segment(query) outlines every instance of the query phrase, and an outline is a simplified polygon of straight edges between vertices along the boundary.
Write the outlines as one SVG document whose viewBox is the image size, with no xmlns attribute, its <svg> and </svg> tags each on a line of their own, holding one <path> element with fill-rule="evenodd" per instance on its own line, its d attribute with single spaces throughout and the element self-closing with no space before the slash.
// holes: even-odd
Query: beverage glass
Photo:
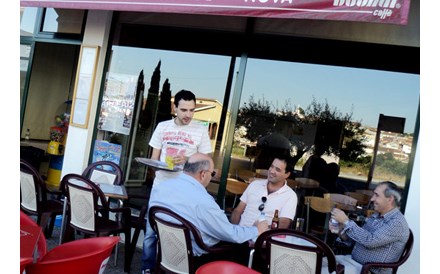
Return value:
<svg viewBox="0 0 440 274">
<path fill-rule="evenodd" d="M 330 225 L 329 228 L 331 232 L 336 234 L 339 233 L 340 227 L 339 229 L 339 224 L 336 220 L 332 218 L 330 221 Z"/>
<path fill-rule="evenodd" d="M 297 218 L 296 223 L 295 230 L 300 231 L 302 232 L 303 230 L 304 222 L 304 218 Z"/>
</svg>

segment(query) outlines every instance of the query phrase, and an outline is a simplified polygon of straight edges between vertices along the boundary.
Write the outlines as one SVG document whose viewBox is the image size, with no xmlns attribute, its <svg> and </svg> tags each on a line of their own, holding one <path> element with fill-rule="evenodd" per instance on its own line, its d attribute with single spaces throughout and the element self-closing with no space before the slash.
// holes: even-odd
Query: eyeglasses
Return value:
<svg viewBox="0 0 440 274">
<path fill-rule="evenodd" d="M 265 202 L 267 201 L 267 197 L 263 196 L 261 199 L 262 203 L 258 208 L 261 213 L 264 209 L 265 207 Z"/>
<path fill-rule="evenodd" d="M 212 171 L 212 172 L 208 170 L 202 170 L 205 172 L 210 172 L 211 176 L 211 177 L 215 177 L 216 173 L 216 171 Z"/>
</svg>

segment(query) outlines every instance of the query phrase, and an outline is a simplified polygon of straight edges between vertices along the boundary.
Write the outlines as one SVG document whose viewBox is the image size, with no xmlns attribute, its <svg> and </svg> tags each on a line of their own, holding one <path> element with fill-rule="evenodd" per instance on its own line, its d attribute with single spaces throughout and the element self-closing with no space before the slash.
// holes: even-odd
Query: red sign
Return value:
<svg viewBox="0 0 440 274">
<path fill-rule="evenodd" d="M 383 23 L 406 25 L 408 18 L 410 4 L 410 0 L 130 0 L 20 0 L 21 6 L 30 7 L 43 7 L 80 9 L 118 10 L 129 11 L 152 12 L 201 14 L 237 16 L 275 18 L 287 18 L 344 21 L 353 21 Z"/>
</svg>

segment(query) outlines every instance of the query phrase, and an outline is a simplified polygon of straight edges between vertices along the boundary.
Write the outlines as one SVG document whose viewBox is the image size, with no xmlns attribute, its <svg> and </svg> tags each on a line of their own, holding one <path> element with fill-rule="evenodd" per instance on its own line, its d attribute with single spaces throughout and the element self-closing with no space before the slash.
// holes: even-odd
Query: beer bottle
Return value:
<svg viewBox="0 0 440 274">
<path fill-rule="evenodd" d="M 277 229 L 279 226 L 279 215 L 278 217 L 279 211 L 277 210 L 275 210 L 274 216 L 272 220 L 271 227 L 271 229 Z"/>
</svg>

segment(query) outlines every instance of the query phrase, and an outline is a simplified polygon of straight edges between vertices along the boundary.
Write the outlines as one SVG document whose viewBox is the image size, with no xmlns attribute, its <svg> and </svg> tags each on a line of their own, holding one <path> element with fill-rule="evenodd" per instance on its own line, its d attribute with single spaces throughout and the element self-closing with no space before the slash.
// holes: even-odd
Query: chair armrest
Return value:
<svg viewBox="0 0 440 274">
<path fill-rule="evenodd" d="M 130 225 L 131 223 L 131 209 L 127 207 L 119 207 L 117 208 L 109 208 L 109 211 L 113 213 L 122 213 L 122 220 L 124 224 Z"/>
<path fill-rule="evenodd" d="M 210 253 L 223 253 L 230 252 L 236 250 L 236 246 L 232 244 L 226 243 L 223 244 L 218 246 L 208 247 L 207 247 L 206 251 L 208 251 Z"/>
</svg>

